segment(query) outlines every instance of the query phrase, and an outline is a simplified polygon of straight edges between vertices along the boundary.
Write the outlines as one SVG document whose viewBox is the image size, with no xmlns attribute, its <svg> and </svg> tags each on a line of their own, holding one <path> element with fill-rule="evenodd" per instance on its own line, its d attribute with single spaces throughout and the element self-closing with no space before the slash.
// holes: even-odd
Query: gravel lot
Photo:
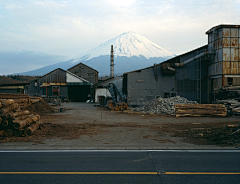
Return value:
<svg viewBox="0 0 240 184">
<path fill-rule="evenodd" d="M 234 129 L 226 129 L 227 124 L 239 125 L 239 118 L 225 117 L 226 118 L 194 117 L 184 117 L 178 118 L 169 116 L 153 115 L 149 115 L 138 113 L 130 113 L 111 111 L 98 107 L 94 107 L 94 104 L 79 103 L 75 103 L 65 103 L 55 108 L 65 108 L 67 111 L 60 113 L 53 113 L 42 115 L 41 119 L 44 123 L 43 127 L 31 136 L 23 137 L 3 138 L 0 141 L 0 149 L 235 149 L 239 148 L 239 134 L 231 135 Z"/>
</svg>

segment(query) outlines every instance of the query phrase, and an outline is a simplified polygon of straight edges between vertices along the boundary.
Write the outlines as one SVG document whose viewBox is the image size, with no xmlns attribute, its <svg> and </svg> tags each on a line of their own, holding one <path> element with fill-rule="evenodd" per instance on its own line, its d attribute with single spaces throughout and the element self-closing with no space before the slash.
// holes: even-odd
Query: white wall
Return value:
<svg viewBox="0 0 240 184">
<path fill-rule="evenodd" d="M 98 100 L 98 96 L 105 96 L 105 98 L 108 97 L 112 97 L 108 89 L 104 88 L 97 88 L 95 92 L 95 103 L 96 103 L 100 102 Z"/>
<path fill-rule="evenodd" d="M 68 83 L 77 82 L 84 82 L 82 80 L 68 73 L 66 73 L 66 80 Z"/>
</svg>

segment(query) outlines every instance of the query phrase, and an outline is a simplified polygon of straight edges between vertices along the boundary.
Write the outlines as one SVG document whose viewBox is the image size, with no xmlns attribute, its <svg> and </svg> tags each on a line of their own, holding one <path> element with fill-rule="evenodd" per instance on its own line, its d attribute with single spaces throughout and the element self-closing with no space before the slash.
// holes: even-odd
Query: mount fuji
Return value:
<svg viewBox="0 0 240 184">
<path fill-rule="evenodd" d="M 99 77 L 110 75 L 110 53 L 111 45 L 113 45 L 114 53 L 114 75 L 120 75 L 126 72 L 132 71 L 151 66 L 155 63 L 160 63 L 176 55 L 166 50 L 144 37 L 136 33 L 132 32 L 128 32 L 120 35 L 106 42 L 101 44 L 82 54 L 70 60 L 50 65 L 34 70 L 27 72 L 21 73 L 21 75 L 31 75 L 29 76 L 38 75 L 44 75 L 49 72 L 57 68 L 61 68 L 66 70 L 79 63 L 83 63 L 99 71 Z"/>
</svg>

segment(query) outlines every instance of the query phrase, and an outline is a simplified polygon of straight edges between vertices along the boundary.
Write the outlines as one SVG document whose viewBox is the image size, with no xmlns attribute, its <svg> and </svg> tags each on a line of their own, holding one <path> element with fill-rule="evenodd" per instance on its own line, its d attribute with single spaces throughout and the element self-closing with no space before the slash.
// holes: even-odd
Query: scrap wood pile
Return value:
<svg viewBox="0 0 240 184">
<path fill-rule="evenodd" d="M 223 104 L 227 107 L 227 111 L 228 115 L 240 115 L 240 86 L 227 86 L 217 89 L 215 89 L 215 97 L 216 101 L 213 103 L 218 104 Z"/>
<path fill-rule="evenodd" d="M 36 114 L 32 114 L 27 110 L 20 110 L 19 105 L 15 100 L 11 99 L 0 99 L 0 136 L 6 136 L 8 137 L 15 136 L 30 135 L 38 129 L 42 123 L 40 120 L 40 115 Z"/>
<path fill-rule="evenodd" d="M 227 110 L 225 106 L 226 105 L 218 104 L 177 104 L 176 103 L 175 108 L 176 117 L 187 116 L 226 116 L 227 114 Z"/>
<path fill-rule="evenodd" d="M 123 102 L 116 103 L 116 105 L 114 105 L 113 100 L 108 100 L 107 104 L 107 108 L 111 110 L 119 111 L 128 110 L 129 109 L 127 103 Z"/>
</svg>

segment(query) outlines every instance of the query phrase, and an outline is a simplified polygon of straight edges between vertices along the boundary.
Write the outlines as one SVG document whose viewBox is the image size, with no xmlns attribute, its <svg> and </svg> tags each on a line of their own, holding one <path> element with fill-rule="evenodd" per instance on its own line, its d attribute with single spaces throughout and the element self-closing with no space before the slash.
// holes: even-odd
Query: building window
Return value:
<svg viewBox="0 0 240 184">
<path fill-rule="evenodd" d="M 228 85 L 233 85 L 233 78 L 227 78 L 227 81 Z"/>
<path fill-rule="evenodd" d="M 52 89 L 52 95 L 55 96 L 59 96 L 60 94 L 60 86 L 53 86 Z"/>
</svg>

